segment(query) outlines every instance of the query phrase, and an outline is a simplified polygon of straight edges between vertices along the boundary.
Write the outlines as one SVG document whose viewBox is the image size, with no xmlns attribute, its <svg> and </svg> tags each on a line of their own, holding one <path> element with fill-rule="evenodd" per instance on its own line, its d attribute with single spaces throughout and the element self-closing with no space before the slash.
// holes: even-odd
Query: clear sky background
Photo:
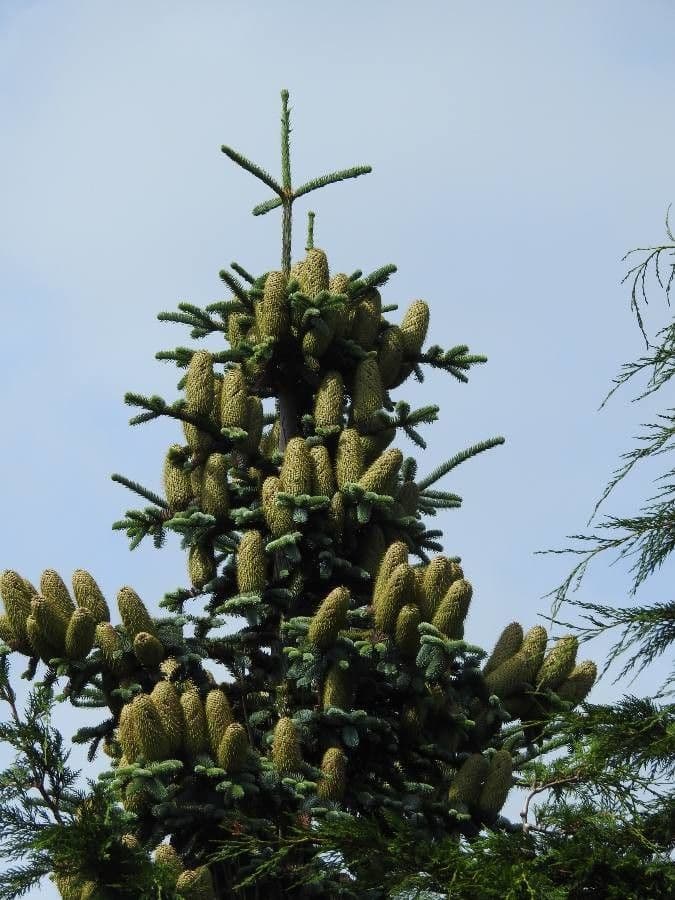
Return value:
<svg viewBox="0 0 675 900">
<path fill-rule="evenodd" d="M 131 430 L 122 397 L 126 389 L 175 398 L 176 369 L 153 359 L 155 351 L 190 342 L 185 329 L 156 321 L 156 314 L 185 299 L 201 305 L 227 296 L 216 273 L 233 259 L 257 273 L 280 265 L 280 216 L 251 217 L 267 190 L 220 154 L 226 142 L 278 173 L 280 88 L 289 88 L 293 110 L 292 161 L 296 183 L 337 168 L 369 162 L 374 174 L 314 194 L 316 244 L 327 250 L 332 271 L 369 270 L 393 261 L 399 269 L 382 293 L 386 304 L 426 298 L 432 309 L 430 341 L 448 347 L 462 342 L 490 358 L 463 386 L 440 372 L 399 394 L 413 403 L 441 404 L 440 422 L 425 431 L 430 446 L 420 457 L 421 474 L 476 440 L 503 433 L 508 443 L 460 467 L 440 484 L 464 497 L 465 508 L 438 516 L 448 553 L 460 555 L 475 591 L 467 635 L 487 649 L 507 621 L 535 624 L 550 606 L 542 597 L 567 575 L 572 559 L 533 555 L 537 550 L 565 545 L 565 535 L 581 531 L 622 450 L 659 404 L 631 407 L 624 391 L 600 414 L 597 409 L 621 363 L 640 355 L 643 345 L 629 306 L 621 255 L 634 246 L 660 241 L 672 184 L 675 6 L 659 1 L 581 3 L 309 2 L 12 2 L 0 0 L 0 362 L 3 388 L 1 568 L 15 568 L 35 582 L 44 568 L 91 570 L 112 602 L 119 586 L 131 583 L 154 609 L 164 593 L 186 582 L 185 561 L 176 541 L 128 552 L 126 538 L 109 527 L 137 500 L 108 477 L 116 470 L 158 491 L 165 448 L 180 437 L 178 425 L 160 420 Z M 627 566 L 592 568 L 580 596 L 610 605 L 627 603 Z M 647 470 L 615 494 L 606 511 L 632 513 L 652 489 Z M 668 598 L 673 572 L 669 566 L 638 595 L 645 602 Z M 665 663 L 645 672 L 629 690 L 650 693 L 666 672 Z M 307 202 L 296 204 L 295 257 L 302 255 Z M 592 697 L 607 702 L 629 688 L 607 678 Z M 665 323 L 668 312 L 655 292 L 650 322 Z M 602 661 L 609 643 L 597 641 L 581 655 Z M 69 734 L 82 722 L 71 709 L 63 725 Z M 46 884 L 42 898 L 57 896 Z"/>
</svg>

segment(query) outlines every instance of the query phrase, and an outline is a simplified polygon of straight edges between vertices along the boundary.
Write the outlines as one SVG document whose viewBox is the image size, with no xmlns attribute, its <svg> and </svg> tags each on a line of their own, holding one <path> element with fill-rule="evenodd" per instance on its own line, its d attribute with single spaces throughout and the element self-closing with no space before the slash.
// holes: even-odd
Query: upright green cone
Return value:
<svg viewBox="0 0 675 900">
<path fill-rule="evenodd" d="M 72 580 L 73 591 L 78 606 L 91 612 L 97 623 L 110 621 L 110 610 L 101 590 L 92 575 L 85 570 L 79 569 L 73 573 Z"/>
<path fill-rule="evenodd" d="M 238 773 L 244 765 L 249 748 L 248 736 L 244 727 L 239 723 L 231 723 L 226 728 L 218 747 L 217 758 L 218 765 L 228 773 Z"/>
<path fill-rule="evenodd" d="M 345 587 L 337 587 L 327 595 L 312 618 L 308 632 L 308 640 L 319 649 L 325 649 L 334 644 L 341 629 L 345 627 L 350 598 L 349 590 Z"/>
<path fill-rule="evenodd" d="M 486 823 L 492 824 L 500 812 L 505 802 L 512 784 L 512 756 L 507 750 L 498 750 L 491 759 L 485 782 L 480 793 L 477 804 L 479 813 Z"/>
<path fill-rule="evenodd" d="M 272 757 L 275 767 L 280 774 L 287 775 L 298 773 L 302 766 L 302 758 L 297 730 L 291 718 L 283 716 L 276 724 L 272 748 Z"/>
</svg>

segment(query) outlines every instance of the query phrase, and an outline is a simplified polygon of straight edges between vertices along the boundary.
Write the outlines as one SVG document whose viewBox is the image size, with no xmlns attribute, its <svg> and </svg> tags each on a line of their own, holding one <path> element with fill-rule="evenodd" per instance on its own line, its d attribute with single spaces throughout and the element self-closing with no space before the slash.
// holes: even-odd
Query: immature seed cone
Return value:
<svg viewBox="0 0 675 900">
<path fill-rule="evenodd" d="M 164 868 L 169 874 L 174 884 L 184 869 L 183 862 L 174 847 L 170 844 L 166 843 L 162 843 L 154 850 L 154 862 Z"/>
<path fill-rule="evenodd" d="M 398 617 L 402 608 L 414 595 L 414 574 L 412 569 L 406 562 L 396 567 L 389 577 L 383 590 L 379 592 L 377 601 L 374 605 L 374 621 L 376 628 L 389 634 L 394 633 Z"/>
<path fill-rule="evenodd" d="M 78 608 L 72 615 L 66 632 L 65 643 L 65 651 L 67 658 L 75 660 L 84 659 L 93 647 L 97 623 L 93 614 L 88 609 Z"/>
<path fill-rule="evenodd" d="M 204 464 L 200 496 L 200 502 L 203 512 L 220 519 L 224 518 L 229 514 L 230 504 L 227 481 L 228 459 L 226 455 L 219 453 L 211 453 Z"/>
<path fill-rule="evenodd" d="M 351 682 L 348 673 L 335 663 L 330 668 L 327 673 L 324 681 L 322 697 L 322 705 L 324 710 L 333 707 L 344 710 L 351 710 L 352 702 L 352 697 Z"/>
<path fill-rule="evenodd" d="M 480 794 L 477 805 L 478 811 L 484 821 L 491 823 L 496 819 L 506 800 L 512 784 L 512 761 L 511 754 L 506 750 L 499 750 L 492 757 L 486 779 Z"/>
<path fill-rule="evenodd" d="M 453 575 L 452 563 L 445 556 L 438 556 L 431 560 L 424 572 L 421 593 L 419 600 L 424 619 L 430 622 L 454 580 Z"/>
<path fill-rule="evenodd" d="M 26 643 L 28 639 L 26 627 L 26 621 L 30 613 L 30 607 L 32 596 L 23 579 L 17 572 L 10 570 L 5 570 L 0 577 L 0 591 L 7 616 L 18 641 Z"/>
<path fill-rule="evenodd" d="M 464 578 L 464 573 L 462 568 L 456 561 L 451 561 L 452 580 L 453 582 Z"/>
<path fill-rule="evenodd" d="M 288 336 L 290 329 L 290 314 L 286 294 L 287 278 L 283 272 L 272 272 L 268 273 L 265 283 L 262 300 L 256 305 L 256 320 L 262 337 L 270 337 L 278 340 Z"/>
<path fill-rule="evenodd" d="M 124 626 L 132 641 L 139 632 L 146 632 L 150 634 L 155 634 L 155 628 L 151 617 L 143 602 L 135 591 L 128 585 L 119 590 L 117 597 L 119 612 Z"/>
<path fill-rule="evenodd" d="M 316 391 L 314 410 L 314 421 L 317 429 L 324 428 L 341 427 L 343 423 L 344 385 L 342 377 L 338 371 L 330 371 L 325 374 Z"/>
<path fill-rule="evenodd" d="M 215 688 L 207 694 L 205 702 L 205 712 L 209 742 L 213 756 L 217 757 L 221 741 L 228 726 L 232 724 L 234 720 L 233 712 L 227 696 L 221 689 Z"/>
<path fill-rule="evenodd" d="M 160 670 L 168 679 L 175 680 L 177 674 L 181 667 L 181 665 L 175 657 L 167 657 L 160 665 Z"/>
<path fill-rule="evenodd" d="M 524 637 L 522 646 L 517 654 L 526 661 L 526 681 L 533 683 L 537 673 L 543 663 L 547 642 L 547 634 L 546 629 L 542 626 L 533 626 Z"/>
<path fill-rule="evenodd" d="M 44 639 L 55 651 L 51 656 L 65 656 L 65 638 L 67 627 L 67 623 L 53 602 L 44 597 L 36 596 L 31 602 L 31 613 L 38 625 Z"/>
<path fill-rule="evenodd" d="M 381 337 L 378 353 L 378 362 L 383 386 L 388 389 L 395 386 L 400 372 L 403 359 L 405 346 L 403 336 L 398 326 L 393 326 L 386 329 Z"/>
<path fill-rule="evenodd" d="M 40 591 L 42 595 L 53 607 L 59 614 L 66 624 L 75 610 L 75 606 L 69 592 L 67 587 L 60 576 L 55 570 L 47 569 L 42 574 L 40 581 Z"/>
<path fill-rule="evenodd" d="M 124 667 L 123 660 L 115 655 L 121 650 L 121 644 L 119 635 L 113 625 L 109 622 L 104 622 L 97 625 L 95 631 L 95 644 L 101 651 L 101 653 L 109 669 L 116 674 L 120 674 Z"/>
<path fill-rule="evenodd" d="M 62 656 L 62 653 L 49 642 L 46 637 L 43 630 L 34 615 L 30 614 L 25 621 L 24 625 L 27 635 L 27 641 L 32 648 L 33 652 L 39 656 L 48 665 L 51 658 Z"/>
<path fill-rule="evenodd" d="M 283 775 L 289 775 L 300 772 L 302 765 L 302 759 L 297 729 L 291 718 L 282 716 L 275 727 L 272 749 L 272 757 L 274 765 L 278 772 Z"/>
<path fill-rule="evenodd" d="M 351 338 L 357 342 L 366 350 L 371 350 L 378 333 L 381 319 L 381 297 L 378 291 L 373 288 L 357 303 L 355 317 L 351 332 Z"/>
<path fill-rule="evenodd" d="M 310 453 L 313 469 L 312 494 L 331 497 L 336 489 L 336 484 L 329 452 L 325 446 L 321 445 L 310 448 Z"/>
<path fill-rule="evenodd" d="M 181 459 L 177 454 L 181 449 L 180 445 L 175 444 L 170 447 L 165 460 L 163 476 L 166 499 L 171 509 L 177 511 L 186 509 L 192 499 L 193 495 L 190 473 L 183 470 Z"/>
<path fill-rule="evenodd" d="M 214 387 L 213 360 L 211 353 L 205 350 L 198 350 L 193 355 L 188 366 L 185 383 L 187 406 L 190 412 L 206 417 L 211 413 Z"/>
<path fill-rule="evenodd" d="M 221 427 L 225 427 L 246 429 L 248 413 L 247 390 L 245 378 L 240 366 L 235 364 L 225 375 L 221 391 Z"/>
<path fill-rule="evenodd" d="M 110 620 L 110 610 L 101 590 L 92 575 L 85 570 L 78 569 L 73 573 L 72 580 L 73 591 L 78 606 L 91 612 L 97 623 Z"/>
<path fill-rule="evenodd" d="M 417 565 L 413 567 L 414 583 L 413 599 L 420 609 L 421 610 L 425 605 L 423 585 L 425 574 L 428 567 L 428 563 L 427 565 Z"/>
<path fill-rule="evenodd" d="M 80 879 L 75 876 L 67 875 L 55 874 L 49 878 L 52 878 L 58 889 L 62 900 L 80 900 L 82 889 L 82 883 Z"/>
<path fill-rule="evenodd" d="M 574 669 L 578 647 L 578 639 L 574 636 L 564 636 L 557 641 L 552 649 L 545 657 L 541 667 L 535 677 L 535 683 L 538 691 L 556 690 L 566 679 Z"/>
<path fill-rule="evenodd" d="M 360 547 L 359 566 L 369 572 L 373 577 L 376 575 L 383 557 L 386 550 L 386 540 L 382 528 L 378 525 L 374 524 L 370 524 L 361 532 Z"/>
<path fill-rule="evenodd" d="M 262 488 L 262 502 L 263 512 L 267 524 L 274 538 L 279 537 L 293 530 L 292 510 L 287 507 L 278 506 L 275 501 L 277 495 L 282 489 L 280 478 L 274 476 L 270 476 L 265 479 Z"/>
<path fill-rule="evenodd" d="M 419 648 L 420 639 L 418 627 L 422 619 L 420 611 L 417 605 L 413 604 L 406 604 L 401 609 L 396 620 L 395 635 L 395 640 L 398 647 L 401 652 L 405 657 L 412 658 L 416 656 Z"/>
<path fill-rule="evenodd" d="M 248 736 L 244 727 L 239 723 L 233 722 L 227 726 L 218 747 L 217 756 L 218 765 L 228 773 L 234 773 L 239 772 L 245 763 L 249 748 Z"/>
<path fill-rule="evenodd" d="M 338 491 L 333 495 L 328 512 L 328 524 L 334 543 L 341 544 L 344 536 L 344 529 L 346 513 L 346 507 L 344 495 Z"/>
<path fill-rule="evenodd" d="M 429 308 L 425 301 L 417 300 L 410 305 L 404 316 L 400 329 L 406 355 L 415 356 L 419 353 L 426 337 L 429 321 Z"/>
<path fill-rule="evenodd" d="M 330 343 L 332 336 L 326 327 L 322 327 L 317 324 L 304 334 L 302 341 L 302 351 L 305 358 L 306 366 L 310 361 L 314 371 L 318 373 L 319 369 L 318 358 L 325 353 Z"/>
<path fill-rule="evenodd" d="M 355 375 L 352 399 L 352 410 L 354 422 L 359 425 L 366 425 L 371 421 L 375 413 L 383 406 L 385 397 L 379 370 L 376 359 L 372 357 L 367 357 L 358 364 Z"/>
<path fill-rule="evenodd" d="M 352 331 L 356 313 L 355 305 L 348 299 L 339 311 L 329 315 L 334 332 L 336 337 L 349 337 Z M 349 286 L 351 282 L 349 276 L 343 273 L 337 273 L 330 281 L 329 289 L 332 294 L 344 295 L 348 295 Z"/>
<path fill-rule="evenodd" d="M 396 567 L 408 561 L 408 546 L 402 541 L 394 541 L 387 549 L 383 557 L 378 570 L 374 585 L 373 594 L 373 605 L 376 606 L 380 604 L 381 595 L 386 588 L 389 577 Z"/>
<path fill-rule="evenodd" d="M 183 712 L 185 725 L 184 736 L 184 746 L 187 753 L 193 757 L 203 752 L 208 752 L 209 746 L 209 737 L 204 706 L 199 691 L 195 688 L 190 688 L 181 695 L 180 701 Z"/>
<path fill-rule="evenodd" d="M 188 573 L 193 587 L 201 590 L 207 584 L 215 578 L 216 574 L 216 566 L 213 547 L 212 543 L 199 543 L 190 547 L 188 557 Z"/>
<path fill-rule="evenodd" d="M 329 284 L 329 271 L 327 257 L 324 251 L 318 248 L 313 248 L 308 250 L 300 271 L 297 276 L 303 292 L 313 299 L 322 291 L 328 290 Z"/>
<path fill-rule="evenodd" d="M 369 467 L 359 480 L 359 484 L 364 490 L 391 496 L 395 490 L 396 482 L 396 477 L 403 461 L 403 455 L 399 449 L 392 449 L 386 451 L 376 460 Z"/>
<path fill-rule="evenodd" d="M 343 798 L 346 787 L 346 759 L 342 749 L 335 747 L 331 747 L 326 750 L 323 756 L 321 766 L 323 777 L 317 784 L 317 796 L 324 801 L 337 802 Z"/>
<path fill-rule="evenodd" d="M 211 874 L 207 866 L 202 866 L 197 869 L 189 870 L 184 870 L 179 876 L 176 883 L 176 890 L 187 900 L 213 900 L 215 896 Z"/>
<path fill-rule="evenodd" d="M 138 839 L 134 834 L 130 833 L 126 833 L 121 836 L 120 843 L 126 848 L 132 850 L 136 850 L 140 849 L 140 843 Z"/>
<path fill-rule="evenodd" d="M 248 530 L 243 534 L 238 547 L 236 559 L 237 563 L 237 582 L 239 593 L 245 593 L 253 592 L 262 593 L 266 585 L 266 561 L 264 543 L 261 533 L 255 530 Z"/>
<path fill-rule="evenodd" d="M 149 762 L 163 760 L 169 756 L 169 740 L 158 712 L 149 695 L 142 694 L 135 697 L 131 704 L 125 728 L 131 741 L 131 745 L 137 747 L 141 755 Z M 126 756 L 131 759 L 125 745 L 120 741 Z"/>
<path fill-rule="evenodd" d="M 312 488 L 313 472 L 313 467 L 309 449 L 304 439 L 300 437 L 293 437 L 286 446 L 280 473 L 281 485 L 284 492 L 295 495 L 310 494 Z"/>
<path fill-rule="evenodd" d="M 560 699 L 570 702 L 576 705 L 584 701 L 592 688 L 597 676 L 597 668 L 594 662 L 588 660 L 580 663 L 575 667 L 567 679 L 557 688 L 556 692 Z"/>
<path fill-rule="evenodd" d="M 132 762 L 140 755 L 141 751 L 140 745 L 136 731 L 136 723 L 131 712 L 131 703 L 125 703 L 120 714 L 120 719 L 117 731 L 117 736 L 127 763 Z"/>
<path fill-rule="evenodd" d="M 346 428 L 339 434 L 335 463 L 336 479 L 338 487 L 342 488 L 345 484 L 358 482 L 364 470 L 363 449 L 358 431 L 352 428 Z"/>
<path fill-rule="evenodd" d="M 170 757 L 179 753 L 182 748 L 185 728 L 183 709 L 180 700 L 180 696 L 174 683 L 167 680 L 161 680 L 156 683 L 150 695 L 168 739 L 168 753 Z"/>
<path fill-rule="evenodd" d="M 123 802 L 124 809 L 137 815 L 143 815 L 147 813 L 149 806 L 153 799 L 147 789 L 137 786 L 132 782 L 126 786 Z"/>
<path fill-rule="evenodd" d="M 201 507 L 202 500 L 201 496 L 204 474 L 204 464 L 194 465 L 189 473 L 193 497 Z"/>
<path fill-rule="evenodd" d="M 257 452 L 262 437 L 263 425 L 263 410 L 261 398 L 254 396 L 247 397 L 247 417 L 246 430 L 248 435 L 244 443 L 244 449 L 250 454 Z"/>
<path fill-rule="evenodd" d="M 476 805 L 481 794 L 482 786 L 486 779 L 490 768 L 490 763 L 482 754 L 476 753 L 469 756 L 462 764 L 455 775 L 449 789 L 448 798 L 451 805 L 455 807 L 459 805 L 470 806 Z"/>
<path fill-rule="evenodd" d="M 325 598 L 315 613 L 310 623 L 308 633 L 308 641 L 320 649 L 327 649 L 335 643 L 340 629 L 345 628 L 350 599 L 350 591 L 345 587 L 336 587 Z"/>
<path fill-rule="evenodd" d="M 483 676 L 487 675 L 496 670 L 503 663 L 514 655 L 521 648 L 523 640 L 523 630 L 521 625 L 517 622 L 513 622 L 505 627 L 497 641 L 494 648 L 483 669 Z"/>
<path fill-rule="evenodd" d="M 165 653 L 163 645 L 155 635 L 145 632 L 139 632 L 135 637 L 133 641 L 133 649 L 136 656 L 140 663 L 145 667 L 151 669 L 157 668 L 164 658 Z"/>
<path fill-rule="evenodd" d="M 16 636 L 13 630 L 8 616 L 4 614 L 0 616 L 0 639 L 6 644 L 11 647 L 17 642 Z"/>
<path fill-rule="evenodd" d="M 527 659 L 516 653 L 490 672 L 485 678 L 485 683 L 491 695 L 495 695 L 503 700 L 523 691 L 527 685 L 529 666 Z"/>
<path fill-rule="evenodd" d="M 228 315 L 227 324 L 227 338 L 232 347 L 236 347 L 241 342 L 246 339 L 246 334 L 252 318 L 246 313 L 240 312 L 233 312 Z"/>
<path fill-rule="evenodd" d="M 194 353 L 188 366 L 185 384 L 186 400 L 186 412 L 205 418 L 210 418 L 212 411 L 214 388 L 213 357 L 207 350 L 199 350 Z M 186 439 L 192 450 L 200 454 L 209 448 L 212 442 L 212 437 L 191 423 L 183 422 Z"/>
<path fill-rule="evenodd" d="M 469 607 L 472 596 L 472 586 L 464 578 L 452 583 L 435 613 L 432 620 L 432 625 L 452 639 L 462 639 L 464 630 L 464 623 Z"/>
<path fill-rule="evenodd" d="M 396 435 L 396 428 L 382 428 L 374 433 L 361 435 L 361 442 L 363 450 L 364 467 L 366 467 L 376 460 L 392 442 Z M 376 413 L 375 419 L 378 418 Z"/>
</svg>

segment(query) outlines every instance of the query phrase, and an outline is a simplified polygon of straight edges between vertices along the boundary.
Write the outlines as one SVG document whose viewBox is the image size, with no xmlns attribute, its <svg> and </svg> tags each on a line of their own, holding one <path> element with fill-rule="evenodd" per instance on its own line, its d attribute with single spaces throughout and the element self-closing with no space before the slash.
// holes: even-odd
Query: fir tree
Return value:
<svg viewBox="0 0 675 900">
<path fill-rule="evenodd" d="M 190 584 L 163 598 L 164 617 L 154 617 L 131 586 L 121 587 L 117 596 L 120 625 L 110 622 L 109 608 L 93 577 L 81 569 L 73 576 L 73 596 L 55 571 L 43 574 L 39 591 L 14 570 L 5 572 L 0 583 L 5 609 L 0 634 L 10 649 L 45 668 L 44 684 L 65 680 L 63 695 L 71 704 L 104 710 L 100 725 L 81 729 L 74 739 L 105 750 L 112 763 L 94 797 L 105 800 L 100 817 L 85 797 L 73 817 L 124 822 L 126 847 L 140 870 L 153 859 L 157 875 L 146 896 L 156 896 L 159 883 L 181 897 L 340 895 L 347 890 L 343 873 L 300 887 L 298 873 L 316 849 L 292 841 L 281 865 L 271 865 L 279 838 L 326 823 L 388 822 L 394 814 L 419 841 L 475 840 L 484 828 L 504 830 L 501 807 L 533 741 L 542 740 L 542 721 L 583 700 L 594 682 L 593 663 L 576 664 L 576 642 L 571 638 L 548 649 L 545 629 L 508 625 L 483 670 L 484 652 L 465 638 L 464 621 L 476 597 L 457 557 L 443 555 L 439 532 L 426 525 L 439 509 L 458 507 L 462 499 L 436 484 L 457 465 L 503 442 L 501 436 L 474 444 L 424 476 L 393 444 L 401 433 L 424 449 L 421 427 L 436 421 L 437 406 L 414 409 L 391 392 L 430 365 L 466 383 L 470 368 L 486 360 L 465 346 L 426 346 L 430 310 L 423 300 L 414 300 L 396 325 L 380 294 L 396 266 L 331 275 L 327 254 L 314 245 L 314 214 L 310 212 L 305 256 L 292 262 L 292 203 L 318 188 L 368 173 L 369 166 L 354 167 L 291 186 L 288 93 L 282 92 L 282 176 L 279 181 L 228 146 L 223 153 L 266 185 L 275 195 L 254 208 L 255 216 L 282 208 L 281 268 L 255 276 L 236 263 L 219 274 L 232 296 L 203 308 L 185 302 L 159 319 L 188 326 L 193 340 L 222 332 L 226 347 L 214 352 L 182 346 L 156 355 L 183 370 L 176 402 L 130 392 L 125 402 L 139 409 L 132 425 L 168 415 L 182 424 L 184 440 L 169 447 L 163 461 L 164 497 L 121 475 L 112 476 L 150 504 L 115 523 L 134 547 L 148 537 L 160 548 L 168 531 L 181 534 Z M 51 864 L 63 897 L 108 896 L 128 871 L 120 865 L 116 885 L 92 882 L 92 854 L 71 855 L 66 880 L 62 854 L 41 856 L 39 865 Z M 208 661 L 224 664 L 230 676 L 217 684 Z M 72 823 L 56 820 L 55 827 L 68 834 Z"/>
</svg>

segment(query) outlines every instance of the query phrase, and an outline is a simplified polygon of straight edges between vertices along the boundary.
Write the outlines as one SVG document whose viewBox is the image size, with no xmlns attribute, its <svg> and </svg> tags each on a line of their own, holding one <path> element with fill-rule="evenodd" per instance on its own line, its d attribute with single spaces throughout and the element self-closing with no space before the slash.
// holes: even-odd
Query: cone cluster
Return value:
<svg viewBox="0 0 675 900">
<path fill-rule="evenodd" d="M 277 835 L 279 822 L 336 812 L 372 816 L 391 808 L 416 824 L 422 838 L 441 833 L 471 836 L 496 823 L 512 784 L 513 758 L 521 748 L 505 749 L 499 729 L 507 714 L 524 720 L 523 743 L 537 736 L 531 720 L 584 701 L 596 677 L 593 662 L 576 663 L 577 640 L 561 637 L 549 650 L 546 629 L 507 625 L 480 674 L 475 650 L 464 636 L 474 591 L 457 559 L 448 557 L 424 519 L 458 498 L 430 487 L 449 467 L 416 482 L 416 462 L 394 445 L 402 430 L 424 447 L 417 425 L 433 421 L 433 406 L 414 412 L 391 393 L 427 362 L 460 374 L 479 358 L 426 346 L 430 308 L 416 299 L 393 322 L 380 292 L 394 268 L 388 265 L 368 276 L 331 272 L 326 252 L 314 246 L 311 228 L 306 255 L 291 266 L 285 240 L 282 271 L 220 273 L 233 295 L 202 310 L 188 304 L 163 317 L 191 325 L 193 337 L 224 334 L 224 350 L 176 348 L 182 397 L 165 410 L 182 421 L 182 442 L 169 445 L 163 459 L 163 496 L 138 488 L 154 505 L 122 522 L 134 545 L 149 534 L 160 547 L 168 530 L 180 535 L 187 554 L 186 584 L 163 599 L 168 615 L 155 618 L 133 588 L 124 585 L 117 594 L 118 625 L 94 578 L 82 569 L 73 574 L 72 594 L 54 570 L 43 572 L 38 590 L 14 570 L 0 575 L 0 638 L 12 649 L 68 674 L 73 695 L 94 685 L 106 714 L 99 738 L 112 761 L 114 789 L 140 836 L 171 837 L 155 849 L 153 859 L 177 894 L 195 900 L 215 897 L 216 871 L 205 866 L 200 848 L 214 849 L 230 827 Z M 63 896 L 89 897 L 96 886 L 64 878 L 56 880 Z M 218 684 L 206 661 L 225 667 L 225 682 Z M 161 405 L 152 397 L 144 418 L 153 418 Z"/>
</svg>

